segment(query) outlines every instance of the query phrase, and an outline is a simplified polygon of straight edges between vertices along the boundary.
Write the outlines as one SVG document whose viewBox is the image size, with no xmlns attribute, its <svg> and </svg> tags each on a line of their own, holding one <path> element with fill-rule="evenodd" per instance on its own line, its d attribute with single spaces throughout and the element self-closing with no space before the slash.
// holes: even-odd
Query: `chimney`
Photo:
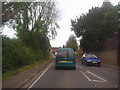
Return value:
<svg viewBox="0 0 120 90">
<path fill-rule="evenodd" d="M 103 7 L 106 6 L 110 6 L 111 4 L 110 0 L 104 0 L 104 1 L 102 5 Z"/>
</svg>

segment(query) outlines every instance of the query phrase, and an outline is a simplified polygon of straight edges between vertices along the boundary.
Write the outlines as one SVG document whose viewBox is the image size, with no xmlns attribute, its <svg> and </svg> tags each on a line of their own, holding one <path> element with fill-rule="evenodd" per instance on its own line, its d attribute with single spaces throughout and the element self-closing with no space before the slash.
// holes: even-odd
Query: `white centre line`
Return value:
<svg viewBox="0 0 120 90">
<path fill-rule="evenodd" d="M 77 65 L 77 67 L 81 68 L 83 67 L 81 67 Z"/>
<path fill-rule="evenodd" d="M 119 85 L 114 86 L 117 88 L 118 86 Z"/>
<path fill-rule="evenodd" d="M 81 68 L 83 67 L 78 67 Z"/>
<path fill-rule="evenodd" d="M 85 73 L 84 74 L 82 70 L 81 73 L 90 81 L 92 81 Z"/>
<path fill-rule="evenodd" d="M 42 74 L 38 77 L 28 89 L 28 90 L 34 86 L 34 85 L 44 74 L 50 67 L 53 63 L 53 61 Z"/>
<path fill-rule="evenodd" d="M 106 82 L 108 81 L 96 75 L 89 71 L 87 71 L 87 72 L 96 77 L 100 79 L 105 82 Z"/>
<path fill-rule="evenodd" d="M 78 68 L 78 65 L 76 65 L 76 68 Z"/>
<path fill-rule="evenodd" d="M 93 80 L 91 81 L 98 82 L 103 82 L 105 81 L 97 80 Z"/>
<path fill-rule="evenodd" d="M 97 87 L 97 85 L 94 86 Z"/>
</svg>

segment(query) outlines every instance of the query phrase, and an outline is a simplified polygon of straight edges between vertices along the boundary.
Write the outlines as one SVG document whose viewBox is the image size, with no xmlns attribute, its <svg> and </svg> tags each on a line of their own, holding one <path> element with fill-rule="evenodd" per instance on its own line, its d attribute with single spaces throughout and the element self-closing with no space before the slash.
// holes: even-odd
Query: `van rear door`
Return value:
<svg viewBox="0 0 120 90">
<path fill-rule="evenodd" d="M 57 55 L 58 59 L 57 57 L 59 63 L 73 63 L 75 58 L 74 51 L 62 50 L 58 52 L 58 57 Z"/>
<path fill-rule="evenodd" d="M 67 54 L 67 60 L 72 63 L 74 63 L 75 57 L 74 51 L 68 51 Z"/>
</svg>

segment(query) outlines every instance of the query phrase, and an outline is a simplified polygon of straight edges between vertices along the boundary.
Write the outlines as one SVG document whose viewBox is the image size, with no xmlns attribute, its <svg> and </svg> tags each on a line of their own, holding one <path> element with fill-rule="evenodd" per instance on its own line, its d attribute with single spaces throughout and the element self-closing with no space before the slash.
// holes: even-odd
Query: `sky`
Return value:
<svg viewBox="0 0 120 90">
<path fill-rule="evenodd" d="M 74 19 L 77 17 L 75 16 L 79 16 L 83 13 L 89 12 L 87 11 L 93 7 L 98 6 L 100 7 L 102 4 L 104 0 L 56 0 L 57 2 L 57 6 L 59 10 L 60 16 L 58 19 L 58 24 L 60 27 L 60 29 L 57 29 L 57 35 L 55 39 L 54 40 L 50 40 L 50 43 L 52 47 L 61 47 L 66 44 L 67 41 L 70 35 L 74 35 L 74 33 L 75 32 L 71 31 L 71 19 L 75 20 Z M 3 34 L 9 36 L 10 38 L 14 38 L 15 37 L 14 33 L 15 35 L 15 31 L 11 29 L 6 26 L 5 27 L 3 31 Z M 113 5 L 117 5 L 120 0 L 109 0 Z M 76 38 L 79 45 L 79 42 L 80 38 Z"/>
</svg>

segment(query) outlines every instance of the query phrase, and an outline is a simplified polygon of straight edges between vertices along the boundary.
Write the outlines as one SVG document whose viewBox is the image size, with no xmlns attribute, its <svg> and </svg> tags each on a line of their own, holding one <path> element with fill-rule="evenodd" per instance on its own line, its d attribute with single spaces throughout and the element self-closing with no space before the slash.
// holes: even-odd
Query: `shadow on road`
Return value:
<svg viewBox="0 0 120 90">
<path fill-rule="evenodd" d="M 62 68 L 56 68 L 58 69 L 53 68 L 56 70 L 75 70 L 72 68 L 60 67 Z"/>
</svg>

